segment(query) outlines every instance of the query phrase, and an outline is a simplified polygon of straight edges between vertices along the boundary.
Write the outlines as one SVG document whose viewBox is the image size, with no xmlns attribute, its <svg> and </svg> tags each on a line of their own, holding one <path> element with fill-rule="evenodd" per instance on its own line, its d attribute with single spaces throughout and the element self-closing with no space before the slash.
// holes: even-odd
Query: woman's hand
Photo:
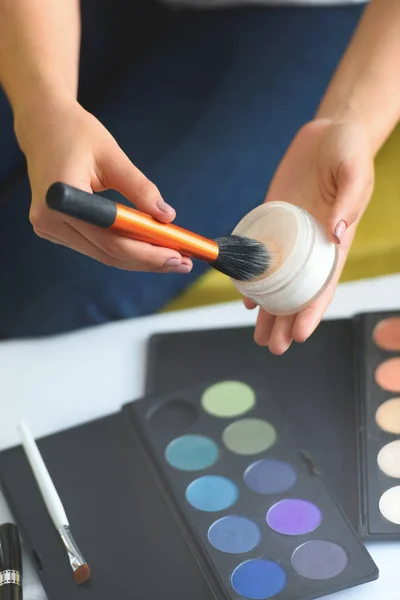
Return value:
<svg viewBox="0 0 400 600">
<path fill-rule="evenodd" d="M 99 192 L 110 188 L 116 190 L 131 201 L 138 209 L 151 215 L 162 222 L 171 222 L 175 217 L 175 210 L 164 202 L 156 186 L 145 177 L 131 162 L 110 134 L 95 117 L 87 112 L 73 99 L 58 98 L 17 116 L 15 128 L 20 145 L 26 156 L 32 193 L 30 220 L 37 235 L 85 254 L 105 264 L 127 270 L 143 271 L 188 273 L 192 267 L 192 262 L 174 250 L 156 247 L 149 244 L 132 240 L 81 222 L 48 209 L 45 200 L 46 193 L 50 185 L 57 180 L 89 192 Z"/>
<path fill-rule="evenodd" d="M 320 119 L 312 122 L 303 127 L 295 138 L 277 170 L 267 195 L 266 201 L 275 200 L 286 201 L 302 207 L 311 213 L 325 228 L 330 239 L 339 245 L 339 258 L 337 270 L 329 286 L 319 298 L 298 314 L 289 316 L 273 316 L 260 309 L 255 330 L 255 342 L 262 346 L 268 346 L 273 354 L 283 354 L 290 346 L 293 340 L 303 343 L 310 336 L 318 325 L 332 298 L 343 268 L 359 221 L 372 195 L 374 178 L 373 156 L 370 140 L 364 127 L 360 124 L 349 122 L 336 122 Z M 255 304 L 249 300 L 245 299 L 246 308 L 255 308 Z"/>
</svg>

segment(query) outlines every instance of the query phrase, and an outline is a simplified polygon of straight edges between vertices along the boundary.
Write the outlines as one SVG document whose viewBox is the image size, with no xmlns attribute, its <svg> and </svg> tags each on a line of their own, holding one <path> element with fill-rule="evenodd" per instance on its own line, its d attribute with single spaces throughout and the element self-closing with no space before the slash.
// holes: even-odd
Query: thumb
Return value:
<svg viewBox="0 0 400 600">
<path fill-rule="evenodd" d="M 353 162 L 344 163 L 339 167 L 339 171 L 337 177 L 337 190 L 336 197 L 330 212 L 329 223 L 329 231 L 333 233 L 334 241 L 338 244 L 342 243 L 348 228 L 358 223 L 371 196 L 373 188 L 373 168 L 368 161 L 360 163 L 356 158 Z"/>
<path fill-rule="evenodd" d="M 100 178 L 103 184 L 108 188 L 114 189 L 120 193 L 136 206 L 137 209 L 150 215 L 162 222 L 170 222 L 175 218 L 176 214 L 174 209 L 164 201 L 156 185 L 149 180 L 131 161 L 118 145 L 113 143 L 107 150 L 106 154 L 101 157 L 98 166 L 100 170 Z"/>
</svg>

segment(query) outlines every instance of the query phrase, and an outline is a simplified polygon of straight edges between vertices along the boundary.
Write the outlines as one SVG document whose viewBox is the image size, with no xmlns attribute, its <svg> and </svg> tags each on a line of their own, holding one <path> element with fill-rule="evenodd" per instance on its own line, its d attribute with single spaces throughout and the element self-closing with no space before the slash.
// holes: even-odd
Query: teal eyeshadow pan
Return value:
<svg viewBox="0 0 400 600">
<path fill-rule="evenodd" d="M 311 457 L 297 447 L 288 424 L 280 413 L 275 402 L 258 384 L 254 377 L 247 375 L 243 379 L 221 382 L 215 381 L 177 392 L 164 394 L 132 404 L 133 422 L 140 435 L 146 455 L 153 466 L 166 495 L 174 508 L 175 517 L 185 531 L 209 578 L 214 581 L 218 600 L 260 600 L 271 598 L 286 600 L 310 600 L 375 579 L 378 574 L 377 568 L 340 507 L 330 495 Z M 319 578 L 313 565 L 318 558 L 321 569 Z M 230 389 L 235 394 L 231 406 L 228 399 Z M 243 403 L 238 395 L 241 389 L 245 395 Z M 169 405 L 175 417 L 168 418 Z"/>
<path fill-rule="evenodd" d="M 183 471 L 198 471 L 214 465 L 218 458 L 219 450 L 217 444 L 212 440 L 204 436 L 191 434 L 178 437 L 167 446 L 165 453 L 165 457 L 167 461 L 171 466 Z"/>
</svg>

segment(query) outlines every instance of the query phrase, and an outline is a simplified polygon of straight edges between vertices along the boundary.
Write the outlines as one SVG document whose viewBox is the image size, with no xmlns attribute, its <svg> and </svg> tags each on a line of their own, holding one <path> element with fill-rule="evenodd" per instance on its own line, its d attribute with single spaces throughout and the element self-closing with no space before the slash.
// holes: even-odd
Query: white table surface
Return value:
<svg viewBox="0 0 400 600">
<path fill-rule="evenodd" d="M 140 397 L 143 391 L 147 340 L 153 333 L 182 330 L 250 325 L 254 324 L 256 313 L 245 311 L 240 302 L 232 303 L 149 317 L 102 326 L 81 332 L 37 341 L 13 341 L 0 344 L 0 449 L 19 443 L 17 425 L 22 418 L 29 423 L 35 438 L 117 411 L 124 402 Z M 385 309 L 398 309 L 400 305 L 400 275 L 340 285 L 326 316 L 332 318 L 352 316 L 356 312 Z M 329 596 L 335 600 L 398 600 L 398 573 L 400 566 L 400 542 L 368 544 L 368 548 L 381 571 L 378 581 Z M 25 561 L 24 600 L 46 600 L 45 595 L 28 559 Z M 12 518 L 0 491 L 0 523 Z M 109 379 L 110 372 L 114 375 Z"/>
</svg>

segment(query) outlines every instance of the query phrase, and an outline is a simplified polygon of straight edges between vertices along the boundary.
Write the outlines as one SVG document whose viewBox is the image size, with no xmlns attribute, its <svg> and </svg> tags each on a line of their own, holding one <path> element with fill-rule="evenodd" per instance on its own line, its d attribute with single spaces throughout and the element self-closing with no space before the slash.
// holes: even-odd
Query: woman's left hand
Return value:
<svg viewBox="0 0 400 600">
<path fill-rule="evenodd" d="M 322 295 L 310 305 L 297 314 L 288 316 L 274 316 L 262 310 L 259 311 L 255 332 L 255 342 L 261 346 L 268 346 L 273 354 L 283 354 L 290 346 L 292 341 L 303 342 L 313 333 L 332 299 L 349 251 L 358 223 L 367 206 L 372 194 L 374 181 L 374 170 L 373 155 L 369 138 L 363 125 L 351 122 L 337 122 L 319 119 L 304 126 L 299 132 L 293 141 L 276 172 L 265 201 L 275 200 L 286 201 L 304 208 L 316 218 L 325 228 L 330 239 L 338 244 L 339 250 L 338 266 L 332 281 Z M 245 298 L 244 303 L 249 310 L 257 305 Z"/>
</svg>

